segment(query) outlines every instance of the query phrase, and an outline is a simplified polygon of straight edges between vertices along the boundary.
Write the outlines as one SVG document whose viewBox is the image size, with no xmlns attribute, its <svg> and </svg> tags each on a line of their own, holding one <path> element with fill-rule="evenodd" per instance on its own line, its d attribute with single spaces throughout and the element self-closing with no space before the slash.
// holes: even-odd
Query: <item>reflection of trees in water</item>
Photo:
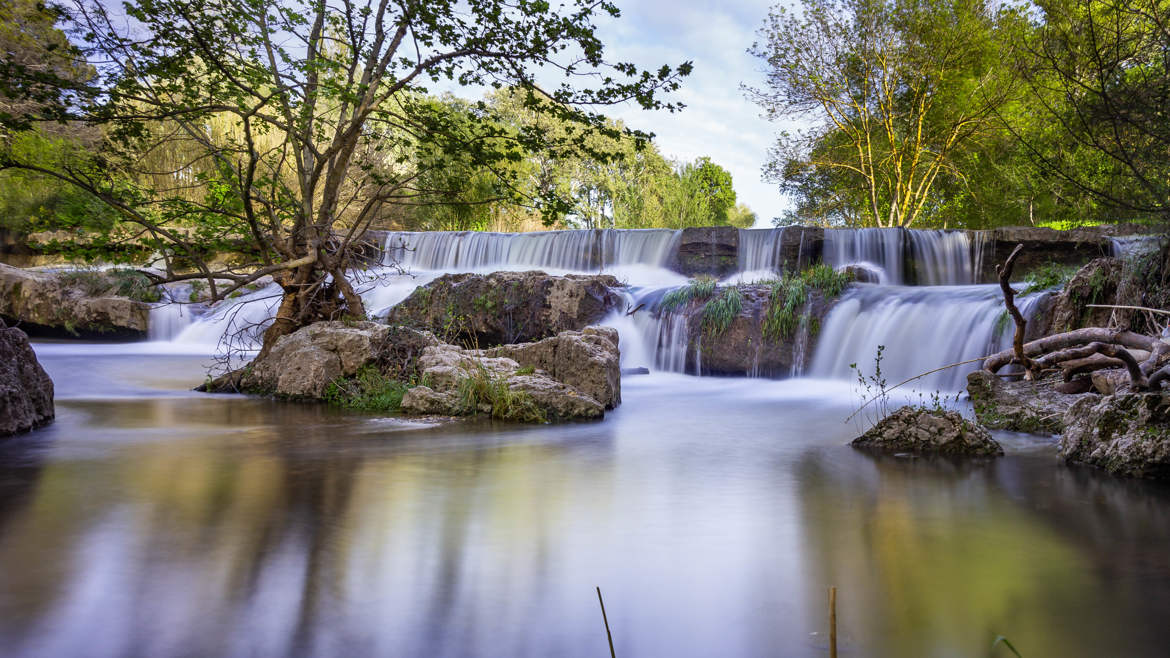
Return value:
<svg viewBox="0 0 1170 658">
<path fill-rule="evenodd" d="M 824 585 L 838 585 L 842 623 L 864 650 L 883 655 L 939 655 L 985 651 L 996 634 L 1005 634 L 1028 655 L 1107 655 L 1148 653 L 1165 642 L 1165 629 L 1134 620 L 1156 583 L 1119 588 L 1113 575 L 1102 575 L 1077 534 L 1079 524 L 1108 526 L 1115 515 L 1128 516 L 1135 526 L 1162 521 L 1161 513 L 1150 515 L 1148 505 L 1121 493 L 1116 510 L 1077 503 L 1093 493 L 1074 481 L 1056 487 L 1039 483 L 1067 477 L 1051 459 L 1011 458 L 981 464 L 867 455 L 845 450 L 808 453 L 797 466 L 809 578 L 808 602 L 821 607 Z M 1158 532 L 1146 537 L 1164 552 L 1168 545 L 1164 522 Z M 1101 539 L 1119 545 L 1141 540 L 1137 535 L 1113 537 L 1102 531 Z M 1047 494 L 1005 485 L 1005 480 L 1049 489 Z M 1061 517 L 1065 514 L 1086 517 L 1074 522 Z M 1120 629 L 1133 629 L 1126 638 Z"/>
<path fill-rule="evenodd" d="M 7 566 L 30 563 L 45 550 L 55 568 L 26 571 L 26 587 L 36 599 L 17 601 L 23 622 L 0 635 L 30 654 L 76 650 L 97 634 L 105 646 L 148 648 L 162 656 L 175 646 L 184 654 L 336 655 L 340 650 L 370 653 L 387 644 L 418 644 L 414 655 L 456 653 L 469 645 L 467 638 L 490 638 L 501 622 L 522 629 L 524 613 L 507 601 L 510 587 L 531 588 L 521 606 L 553 605 L 541 599 L 551 536 L 564 510 L 558 498 L 592 476 L 588 467 L 556 483 L 533 475 L 535 463 L 572 448 L 546 444 L 493 444 L 489 436 L 448 436 L 443 432 L 368 434 L 369 424 L 327 408 L 249 400 L 205 405 L 190 401 L 144 400 L 117 405 L 125 426 L 118 435 L 110 422 L 90 429 L 95 437 L 112 432 L 100 459 L 61 460 L 46 466 L 25 524 L 0 530 L 0 561 Z M 122 443 L 128 428 L 148 434 L 163 430 L 175 436 L 161 441 Z M 83 583 L 105 578 L 109 583 L 97 607 L 85 596 Z M 399 616 L 409 623 L 409 637 L 392 636 Z M 476 571 L 489 556 L 500 570 Z"/>
</svg>

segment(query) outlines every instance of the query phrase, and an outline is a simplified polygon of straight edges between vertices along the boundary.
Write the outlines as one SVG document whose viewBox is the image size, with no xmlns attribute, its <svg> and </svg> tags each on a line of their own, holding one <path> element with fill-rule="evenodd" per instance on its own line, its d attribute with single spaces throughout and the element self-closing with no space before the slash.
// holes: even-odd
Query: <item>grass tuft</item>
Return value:
<svg viewBox="0 0 1170 658">
<path fill-rule="evenodd" d="M 510 389 L 506 377 L 494 376 L 480 364 L 468 370 L 469 376 L 460 381 L 458 392 L 461 407 L 465 413 L 474 415 L 479 412 L 481 405 L 490 406 L 490 415 L 497 419 L 529 423 L 543 423 L 548 422 L 544 414 L 529 393 Z"/>
<path fill-rule="evenodd" d="M 694 279 L 686 285 L 670 291 L 663 297 L 660 306 L 661 310 L 671 311 L 684 306 L 695 300 L 703 300 L 708 299 L 713 295 L 716 288 L 716 279 L 709 277 L 701 276 Z"/>
<path fill-rule="evenodd" d="M 728 288 L 717 298 L 708 302 L 704 308 L 702 324 L 704 331 L 712 335 L 719 335 L 728 329 L 736 316 L 741 312 L 743 305 L 742 295 L 737 287 L 732 286 Z"/>
<path fill-rule="evenodd" d="M 341 377 L 330 383 L 324 392 L 324 399 L 327 403 L 343 408 L 374 412 L 396 413 L 400 410 L 403 397 L 411 385 L 388 378 L 372 365 L 362 367 L 353 377 Z"/>
<path fill-rule="evenodd" d="M 853 279 L 849 274 L 836 271 L 832 266 L 821 263 L 813 266 L 798 274 L 786 274 L 779 280 L 772 282 L 768 306 L 764 316 L 763 333 L 766 339 L 778 341 L 790 338 L 800 326 L 802 310 L 813 290 L 818 290 L 827 298 L 839 296 Z"/>
</svg>

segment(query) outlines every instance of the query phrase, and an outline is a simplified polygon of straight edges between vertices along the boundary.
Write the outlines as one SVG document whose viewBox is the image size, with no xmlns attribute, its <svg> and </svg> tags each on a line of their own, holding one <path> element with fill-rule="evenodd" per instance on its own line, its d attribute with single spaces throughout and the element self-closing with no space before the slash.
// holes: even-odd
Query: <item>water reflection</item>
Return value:
<svg viewBox="0 0 1170 658">
<path fill-rule="evenodd" d="M 675 377 L 629 380 L 625 405 L 604 422 L 532 429 L 487 422 L 430 427 L 298 405 L 234 397 L 194 396 L 175 390 L 107 400 L 73 389 L 59 405 L 58 422 L 0 451 L 0 644 L 6 656 L 372 655 L 403 656 L 604 656 L 608 652 L 592 587 L 603 587 L 619 656 L 825 655 L 825 586 L 838 585 L 843 644 L 852 655 L 986 655 L 994 635 L 1004 633 L 1028 655 L 1158 655 L 1170 635 L 1157 616 L 1166 609 L 1170 522 L 1165 488 L 1119 482 L 1057 465 L 1050 444 L 1010 449 L 1007 459 L 979 465 L 869 457 L 844 446 L 853 430 L 840 422 L 849 407 L 811 382 L 772 383 Z M 99 359 L 85 377 L 112 377 Z M 149 390 L 141 381 L 121 379 L 123 386 Z"/>
</svg>

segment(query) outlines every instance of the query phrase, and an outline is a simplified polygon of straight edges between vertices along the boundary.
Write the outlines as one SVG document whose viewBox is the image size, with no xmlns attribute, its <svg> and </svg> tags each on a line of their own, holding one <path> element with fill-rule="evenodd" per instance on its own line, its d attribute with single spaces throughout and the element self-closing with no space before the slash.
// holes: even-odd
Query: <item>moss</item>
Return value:
<svg viewBox="0 0 1170 658">
<path fill-rule="evenodd" d="M 1026 285 L 1020 294 L 1028 294 L 1065 286 L 1073 277 L 1079 269 L 1076 265 L 1071 265 L 1048 262 L 1032 270 L 1025 278 Z"/>
<path fill-rule="evenodd" d="M 388 378 L 372 365 L 367 365 L 359 370 L 354 376 L 336 379 L 327 386 L 323 398 L 327 403 L 343 408 L 374 412 L 397 413 L 400 409 L 403 396 L 411 386 L 403 382 Z"/>
</svg>

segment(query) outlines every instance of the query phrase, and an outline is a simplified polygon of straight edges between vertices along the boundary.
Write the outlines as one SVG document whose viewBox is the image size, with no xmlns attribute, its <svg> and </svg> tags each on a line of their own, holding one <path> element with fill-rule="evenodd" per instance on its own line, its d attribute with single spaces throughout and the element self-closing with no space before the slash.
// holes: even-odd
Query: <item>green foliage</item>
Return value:
<svg viewBox="0 0 1170 658">
<path fill-rule="evenodd" d="M 780 279 L 772 283 L 763 324 L 764 338 L 779 342 L 792 336 L 802 322 L 802 311 L 812 290 L 820 291 L 826 299 L 838 296 L 852 280 L 848 274 L 836 271 L 832 266 L 819 263 L 798 274 L 787 273 Z"/>
<path fill-rule="evenodd" d="M 671 290 L 664 295 L 660 304 L 660 308 L 665 311 L 672 311 L 687 305 L 692 301 L 709 299 L 715 291 L 718 282 L 713 278 L 708 276 L 699 276 L 684 286 Z"/>
<path fill-rule="evenodd" d="M 1064 286 L 1075 275 L 1079 268 L 1078 266 L 1048 262 L 1030 271 L 1025 280 L 1026 285 L 1021 294 L 1029 294 Z"/>
<path fill-rule="evenodd" d="M 469 376 L 460 380 L 457 394 L 459 398 L 461 407 L 466 414 L 479 414 L 482 406 L 490 407 L 490 417 L 502 420 L 530 423 L 543 423 L 547 422 L 543 412 L 528 393 L 514 390 L 509 387 L 507 377 L 494 375 L 480 364 L 468 371 Z"/>
<path fill-rule="evenodd" d="M 532 366 L 523 366 L 516 371 L 515 375 L 530 375 L 535 373 L 535 368 Z"/>
<path fill-rule="evenodd" d="M 151 303 L 161 301 L 161 293 L 148 277 L 137 271 L 129 269 L 72 269 L 63 271 L 57 274 L 58 281 L 67 286 L 79 289 L 90 297 L 113 296 L 127 297 L 136 301 Z"/>
<path fill-rule="evenodd" d="M 742 295 L 736 286 L 732 286 L 725 289 L 719 297 L 708 302 L 704 308 L 702 322 L 703 331 L 711 335 L 719 335 L 728 329 L 735 318 L 741 312 L 743 300 Z"/>
<path fill-rule="evenodd" d="M 403 396 L 411 386 L 405 383 L 390 379 L 384 375 L 374 365 L 365 365 L 351 377 L 343 377 L 336 379 L 327 386 L 323 398 L 329 404 L 344 408 L 370 412 L 397 413 L 400 409 Z"/>
</svg>

